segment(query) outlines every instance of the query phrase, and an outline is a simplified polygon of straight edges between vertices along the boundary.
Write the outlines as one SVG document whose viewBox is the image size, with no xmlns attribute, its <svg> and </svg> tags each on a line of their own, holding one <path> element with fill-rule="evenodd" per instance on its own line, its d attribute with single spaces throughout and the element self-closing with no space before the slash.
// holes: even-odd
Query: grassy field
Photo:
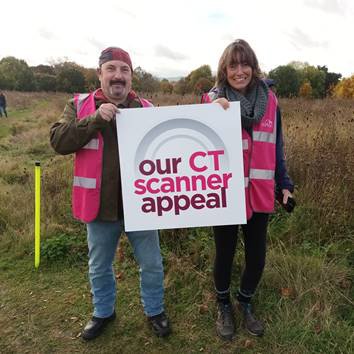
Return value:
<svg viewBox="0 0 354 354">
<path fill-rule="evenodd" d="M 294 213 L 289 215 L 279 209 L 271 218 L 266 270 L 255 299 L 256 313 L 266 322 L 266 335 L 262 338 L 251 337 L 241 326 L 240 314 L 236 313 L 238 328 L 235 340 L 228 343 L 219 339 L 214 331 L 215 305 L 212 280 L 213 244 L 210 229 L 205 228 L 162 231 L 161 244 L 165 266 L 166 307 L 173 326 L 173 335 L 166 339 L 154 338 L 146 323 L 139 300 L 138 270 L 133 258 L 127 239 L 123 237 L 117 256 L 116 271 L 118 283 L 117 319 L 102 336 L 89 343 L 84 343 L 78 335 L 91 314 L 91 302 L 87 276 L 85 230 L 83 226 L 71 218 L 70 191 L 72 175 L 72 157 L 56 156 L 49 146 L 49 127 L 59 117 L 68 96 L 62 94 L 7 92 L 9 119 L 0 119 L 0 353 L 147 353 L 354 353 L 353 268 L 354 262 L 353 239 L 354 234 L 353 191 L 354 144 L 353 140 L 354 106 L 353 101 L 337 100 L 281 100 L 288 166 L 297 186 L 295 194 L 298 204 Z M 34 160 L 42 161 L 42 262 L 38 271 L 33 268 Z M 155 105 L 195 103 L 199 100 L 194 96 L 154 95 L 150 97 Z M 237 290 L 243 257 L 241 246 L 234 263 L 233 289 Z"/>
</svg>

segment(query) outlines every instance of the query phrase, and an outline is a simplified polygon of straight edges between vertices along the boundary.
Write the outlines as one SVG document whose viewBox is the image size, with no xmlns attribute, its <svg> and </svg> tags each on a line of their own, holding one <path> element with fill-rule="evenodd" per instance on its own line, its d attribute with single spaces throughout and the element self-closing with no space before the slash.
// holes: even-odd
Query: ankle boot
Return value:
<svg viewBox="0 0 354 354">
<path fill-rule="evenodd" d="M 262 336 L 264 333 L 264 325 L 262 321 L 256 319 L 253 313 L 251 303 L 239 302 L 238 305 L 239 309 L 241 312 L 243 316 L 243 320 L 245 328 L 247 329 L 250 334 L 257 336 Z"/>
<path fill-rule="evenodd" d="M 228 340 L 232 340 L 233 337 L 235 333 L 235 329 L 234 318 L 233 310 L 231 302 L 227 303 L 217 302 L 217 306 L 218 308 L 217 313 L 216 330 L 218 335 L 222 338 Z"/>
</svg>

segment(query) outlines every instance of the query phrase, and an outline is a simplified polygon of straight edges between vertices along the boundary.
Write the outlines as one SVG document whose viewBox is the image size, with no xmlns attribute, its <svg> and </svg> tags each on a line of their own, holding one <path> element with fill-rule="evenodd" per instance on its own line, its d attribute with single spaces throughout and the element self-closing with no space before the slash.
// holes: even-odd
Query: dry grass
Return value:
<svg viewBox="0 0 354 354">
<path fill-rule="evenodd" d="M 297 185 L 297 195 L 300 202 L 306 208 L 311 210 L 312 222 L 315 222 L 319 232 L 317 236 L 320 240 L 343 239 L 353 235 L 354 220 L 353 196 L 354 144 L 353 138 L 354 118 L 354 111 L 353 102 L 349 100 L 310 100 L 298 99 L 296 100 L 282 100 L 281 104 L 284 114 L 284 127 L 286 138 L 286 149 L 290 173 Z"/>
</svg>

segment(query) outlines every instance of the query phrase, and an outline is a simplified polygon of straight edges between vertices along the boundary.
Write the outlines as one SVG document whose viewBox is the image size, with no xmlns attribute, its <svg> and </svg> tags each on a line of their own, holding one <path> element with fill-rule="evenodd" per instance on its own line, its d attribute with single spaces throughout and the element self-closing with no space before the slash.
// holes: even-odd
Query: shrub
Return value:
<svg viewBox="0 0 354 354">
<path fill-rule="evenodd" d="M 64 260 L 75 261 L 73 262 L 82 261 L 86 258 L 87 248 L 86 241 L 64 234 L 63 234 L 44 240 L 42 244 L 41 253 L 42 257 L 50 262 L 55 262 Z"/>
</svg>

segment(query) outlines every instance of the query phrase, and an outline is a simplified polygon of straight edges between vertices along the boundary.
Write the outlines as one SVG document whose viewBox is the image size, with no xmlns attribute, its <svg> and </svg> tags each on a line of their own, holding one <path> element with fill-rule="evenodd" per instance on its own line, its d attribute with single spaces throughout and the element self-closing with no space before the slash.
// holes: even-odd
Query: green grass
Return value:
<svg viewBox="0 0 354 354">
<path fill-rule="evenodd" d="M 237 338 L 229 344 L 216 337 L 214 326 L 215 308 L 211 270 L 195 266 L 186 248 L 184 257 L 177 256 L 167 245 L 172 240 L 163 240 L 169 235 L 162 235 L 162 245 L 165 256 L 166 286 L 166 307 L 173 326 L 173 333 L 169 339 L 154 338 L 146 323 L 139 300 L 138 270 L 126 238 L 122 242 L 123 253 L 116 265 L 116 272 L 119 276 L 118 284 L 117 319 L 101 337 L 91 343 L 85 343 L 78 336 L 91 312 L 90 293 L 87 278 L 85 261 L 74 262 L 66 261 L 49 262 L 43 259 L 39 270 L 34 270 L 30 244 L 26 253 L 12 254 L 1 252 L 0 273 L 1 313 L 0 326 L 1 330 L 0 347 L 6 353 L 37 352 L 41 353 L 56 352 L 65 353 L 78 352 L 93 353 L 99 350 L 104 353 L 120 352 L 135 353 L 196 353 L 201 352 L 218 353 L 350 353 L 353 349 L 353 317 L 349 312 L 352 308 L 349 300 L 348 269 L 335 263 L 327 264 L 323 258 L 303 255 L 295 256 L 284 250 L 281 245 L 273 246 L 268 255 L 268 262 L 264 277 L 255 300 L 256 312 L 266 321 L 266 335 L 262 338 L 253 338 L 241 326 L 240 314 L 236 314 L 238 327 Z M 235 264 L 235 271 L 240 268 L 242 253 L 240 251 Z M 289 294 L 282 294 L 282 287 L 291 289 Z M 234 277 L 233 289 L 237 287 L 238 277 Z M 211 239 L 208 247 L 213 247 Z"/>
<path fill-rule="evenodd" d="M 10 127 L 6 124 L 1 121 L 0 122 L 0 123 L 4 123 L 0 125 L 0 139 L 8 135 L 10 131 Z"/>
</svg>

